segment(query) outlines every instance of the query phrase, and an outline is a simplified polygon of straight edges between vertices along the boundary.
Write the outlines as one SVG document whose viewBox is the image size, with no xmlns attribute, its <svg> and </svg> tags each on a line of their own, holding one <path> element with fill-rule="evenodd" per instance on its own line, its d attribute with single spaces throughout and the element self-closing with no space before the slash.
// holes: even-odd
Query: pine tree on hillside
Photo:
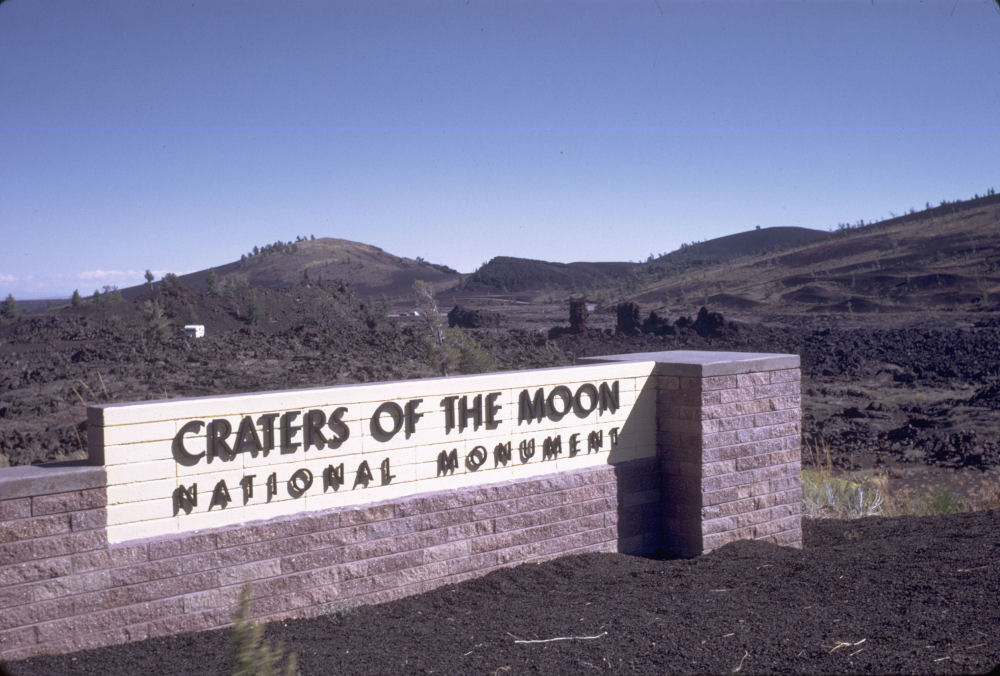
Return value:
<svg viewBox="0 0 1000 676">
<path fill-rule="evenodd" d="M 8 294 L 8 295 L 0 308 L 0 317 L 8 319 L 15 319 L 20 313 L 20 309 L 12 294 Z"/>
</svg>

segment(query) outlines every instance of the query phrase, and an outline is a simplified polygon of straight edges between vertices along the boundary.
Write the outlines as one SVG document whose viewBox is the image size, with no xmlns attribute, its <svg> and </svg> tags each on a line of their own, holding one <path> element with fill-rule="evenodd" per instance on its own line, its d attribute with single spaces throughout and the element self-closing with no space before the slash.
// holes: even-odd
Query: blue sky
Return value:
<svg viewBox="0 0 1000 676">
<path fill-rule="evenodd" d="M 1000 188 L 1000 11 L 992 0 L 797 2 L 543 1 L 371 2 L 222 0 L 8 0 L 0 4 L 0 297 L 40 298 L 141 283 L 144 270 L 181 273 L 233 261 L 256 245 L 315 234 L 371 243 L 399 256 L 420 257 L 468 272 L 497 254 L 556 260 L 637 260 L 705 239 L 762 226 L 793 225 L 824 229 Z"/>
</svg>

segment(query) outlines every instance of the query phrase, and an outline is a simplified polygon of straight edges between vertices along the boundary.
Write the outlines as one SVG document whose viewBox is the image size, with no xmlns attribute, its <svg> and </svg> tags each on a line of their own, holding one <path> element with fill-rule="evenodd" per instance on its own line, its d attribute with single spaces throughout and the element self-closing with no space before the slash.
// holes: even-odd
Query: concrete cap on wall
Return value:
<svg viewBox="0 0 1000 676">
<path fill-rule="evenodd" d="M 588 364 L 616 362 L 640 362 L 653 361 L 657 363 L 655 371 L 658 375 L 701 377 L 733 375 L 745 373 L 800 368 L 800 356 L 795 354 L 675 350 L 668 351 L 598 356 L 579 358 L 579 362 Z"/>
<path fill-rule="evenodd" d="M 4 468 L 0 475 L 0 498 L 5 499 L 34 496 L 104 487 L 107 482 L 106 473 L 104 467 L 86 465 L 80 461 Z"/>
</svg>

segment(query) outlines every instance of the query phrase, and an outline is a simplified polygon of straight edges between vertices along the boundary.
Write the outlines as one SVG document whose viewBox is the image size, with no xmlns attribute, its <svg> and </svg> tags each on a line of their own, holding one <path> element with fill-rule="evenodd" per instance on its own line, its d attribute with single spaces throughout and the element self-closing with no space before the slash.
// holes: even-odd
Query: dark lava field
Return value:
<svg viewBox="0 0 1000 676">
<path fill-rule="evenodd" d="M 427 359 L 424 328 L 418 322 L 381 315 L 359 299 L 343 283 L 319 283 L 283 291 L 261 290 L 264 320 L 251 324 L 221 301 L 185 287 L 158 291 L 155 298 L 178 318 L 157 336 L 142 300 L 108 302 L 26 316 L 0 326 L 0 462 L 13 465 L 84 458 L 86 438 L 85 405 L 92 404 L 416 378 L 438 375 Z M 548 329 L 507 314 L 496 328 L 467 329 L 502 370 L 569 365 L 582 356 L 628 352 L 681 349 L 728 350 L 795 353 L 802 356 L 804 458 L 807 464 L 818 454 L 845 469 L 885 466 L 995 469 L 1000 463 L 1000 313 L 915 317 L 811 315 L 733 319 L 706 312 L 701 318 L 676 316 L 639 326 L 615 327 L 615 319 L 593 315 L 589 323 L 607 327 L 570 329 L 566 304 L 552 304 Z M 182 313 L 197 315 L 207 326 L 207 337 L 192 340 L 179 335 Z"/>
</svg>

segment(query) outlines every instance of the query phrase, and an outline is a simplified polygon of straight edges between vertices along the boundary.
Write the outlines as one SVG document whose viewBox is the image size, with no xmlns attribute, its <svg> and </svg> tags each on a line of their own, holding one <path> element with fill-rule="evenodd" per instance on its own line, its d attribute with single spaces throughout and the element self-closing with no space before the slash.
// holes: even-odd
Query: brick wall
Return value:
<svg viewBox="0 0 1000 676">
<path fill-rule="evenodd" d="M 655 362 L 650 382 L 655 382 L 655 447 L 646 458 L 607 455 L 606 464 L 315 511 L 211 529 L 108 543 L 108 475 L 105 467 L 17 467 L 0 470 L 0 660 L 107 645 L 151 637 L 228 626 L 242 584 L 252 583 L 252 618 L 274 619 L 331 612 L 346 607 L 387 601 L 484 574 L 499 567 L 587 551 L 647 553 L 660 549 L 683 556 L 698 555 L 739 539 L 752 538 L 801 547 L 799 360 L 797 356 L 693 352 L 667 352 L 592 358 L 604 362 Z"/>
<path fill-rule="evenodd" d="M 773 370 L 721 375 L 658 375 L 658 441 L 664 500 L 664 550 L 684 557 L 704 553 L 738 539 L 762 539 L 782 545 L 801 546 L 801 430 L 800 377 L 798 368 L 781 368 Z"/>
<path fill-rule="evenodd" d="M 97 468 L 29 468 L 35 473 L 62 473 L 64 486 L 51 493 L 0 499 L 0 659 L 17 659 L 41 653 L 70 651 L 170 634 L 223 627 L 231 622 L 238 593 L 245 581 L 252 581 L 252 615 L 263 620 L 317 614 L 357 605 L 383 602 L 484 574 L 498 567 L 585 551 L 651 552 L 658 546 L 659 490 L 655 461 L 648 460 L 421 496 L 341 510 L 329 510 L 250 524 L 108 545 L 103 525 L 103 488 L 67 489 L 75 478 L 89 478 Z"/>
</svg>

